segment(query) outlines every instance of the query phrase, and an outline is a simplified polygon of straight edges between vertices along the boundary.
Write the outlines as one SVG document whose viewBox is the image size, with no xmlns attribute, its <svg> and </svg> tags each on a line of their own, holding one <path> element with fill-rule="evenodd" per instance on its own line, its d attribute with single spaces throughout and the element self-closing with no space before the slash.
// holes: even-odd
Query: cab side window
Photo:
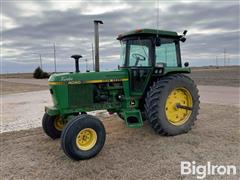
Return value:
<svg viewBox="0 0 240 180">
<path fill-rule="evenodd" d="M 178 65 L 176 51 L 176 44 L 173 42 L 169 42 L 171 43 L 165 43 L 161 44 L 161 46 L 156 47 L 156 64 L 161 63 L 163 63 L 167 65 L 165 66 L 172 67 L 177 67 Z"/>
</svg>

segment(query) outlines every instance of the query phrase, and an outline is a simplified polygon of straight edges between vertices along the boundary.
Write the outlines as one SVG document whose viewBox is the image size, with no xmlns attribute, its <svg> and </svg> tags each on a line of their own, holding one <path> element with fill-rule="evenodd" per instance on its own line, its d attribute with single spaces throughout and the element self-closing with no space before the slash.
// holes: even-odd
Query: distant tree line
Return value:
<svg viewBox="0 0 240 180">
<path fill-rule="evenodd" d="M 40 79 L 49 78 L 49 74 L 48 73 L 43 71 L 40 67 L 38 67 L 34 70 L 33 75 L 33 77 L 36 79 Z"/>
</svg>

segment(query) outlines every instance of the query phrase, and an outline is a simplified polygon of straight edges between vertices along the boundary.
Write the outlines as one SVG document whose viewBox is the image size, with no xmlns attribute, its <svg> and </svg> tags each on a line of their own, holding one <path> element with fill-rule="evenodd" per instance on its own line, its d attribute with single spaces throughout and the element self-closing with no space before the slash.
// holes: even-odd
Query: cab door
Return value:
<svg viewBox="0 0 240 180">
<path fill-rule="evenodd" d="M 153 55 L 153 47 L 151 39 L 132 39 L 134 40 L 129 40 L 127 46 L 127 64 L 129 68 L 130 80 L 130 84 L 131 94 L 134 95 L 142 95 L 145 89 L 150 77 L 152 73 Z"/>
<path fill-rule="evenodd" d="M 150 67 L 131 67 L 130 70 L 130 84 L 131 94 L 137 94 L 141 95 L 144 91 L 149 80 L 152 70 L 152 68 Z"/>
</svg>

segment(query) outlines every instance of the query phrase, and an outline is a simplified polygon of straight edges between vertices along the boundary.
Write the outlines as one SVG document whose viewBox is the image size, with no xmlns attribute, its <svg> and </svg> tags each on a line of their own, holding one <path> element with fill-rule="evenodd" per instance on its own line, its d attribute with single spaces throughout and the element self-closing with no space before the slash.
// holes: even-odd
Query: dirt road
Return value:
<svg viewBox="0 0 240 180">
<path fill-rule="evenodd" d="M 12 83 L 26 84 L 39 85 L 48 86 L 48 79 L 35 79 L 31 78 L 33 79 L 16 78 L 8 78 L 6 79 L 2 79 L 0 80 Z"/>
<path fill-rule="evenodd" d="M 23 83 L 10 82 L 6 81 L 0 80 L 0 87 L 1 87 L 0 91 L 0 95 L 12 94 L 17 93 L 30 92 L 35 91 L 44 90 L 48 89 L 48 86 L 46 85 L 27 84 Z"/>
<path fill-rule="evenodd" d="M 155 134 L 146 121 L 142 129 L 130 129 L 125 127 L 123 121 L 114 116 L 106 118 L 103 121 L 106 128 L 107 136 L 106 142 L 104 147 L 100 154 L 94 158 L 86 161 L 75 162 L 66 157 L 61 149 L 59 140 L 54 141 L 50 139 L 43 133 L 41 128 L 36 128 L 28 130 L 11 132 L 0 134 L 1 144 L 0 148 L 1 156 L 0 178 L 5 179 L 103 179 L 154 179 L 158 180 L 171 179 L 196 179 L 193 176 L 181 177 L 180 172 L 180 161 L 196 161 L 197 164 L 205 165 L 210 160 L 212 164 L 235 165 L 239 165 L 239 148 L 240 138 L 239 123 L 238 119 L 239 111 L 237 107 L 224 106 L 205 104 L 201 104 L 200 116 L 194 127 L 189 133 L 173 137 L 163 137 Z M 238 180 L 237 176 L 223 177 L 223 179 Z M 207 179 L 220 179 L 219 175 L 212 177 L 208 176 Z"/>
<path fill-rule="evenodd" d="M 215 68 L 217 67 L 207 68 L 192 68 L 192 73 L 188 75 L 199 85 L 211 85 L 226 86 L 239 87 L 240 85 L 240 78 L 239 80 L 240 74 L 240 66 L 237 66 L 233 67 L 221 67 Z"/>
<path fill-rule="evenodd" d="M 240 104 L 240 87 L 236 87 L 218 86 L 198 86 L 198 87 L 200 94 L 200 98 L 201 102 L 217 104 L 222 105 L 239 106 Z"/>
</svg>

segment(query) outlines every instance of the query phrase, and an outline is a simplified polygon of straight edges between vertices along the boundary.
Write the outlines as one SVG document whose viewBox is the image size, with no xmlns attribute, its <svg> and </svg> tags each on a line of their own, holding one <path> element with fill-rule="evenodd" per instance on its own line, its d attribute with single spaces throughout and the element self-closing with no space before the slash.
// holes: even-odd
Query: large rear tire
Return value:
<svg viewBox="0 0 240 180">
<path fill-rule="evenodd" d="M 198 90 L 193 80 L 186 76 L 182 74 L 175 74 L 163 78 L 154 83 L 147 94 L 145 101 L 145 113 L 150 124 L 155 131 L 156 132 L 162 135 L 176 135 L 188 132 L 194 124 L 194 121 L 196 121 L 199 109 L 199 99 Z"/>
<path fill-rule="evenodd" d="M 104 126 L 100 120 L 93 116 L 85 114 L 81 115 L 79 115 L 75 117 L 67 123 L 63 130 L 61 137 L 61 145 L 64 152 L 67 156 L 74 160 L 82 160 L 91 158 L 97 155 L 101 150 L 105 142 L 106 134 Z"/>
</svg>

